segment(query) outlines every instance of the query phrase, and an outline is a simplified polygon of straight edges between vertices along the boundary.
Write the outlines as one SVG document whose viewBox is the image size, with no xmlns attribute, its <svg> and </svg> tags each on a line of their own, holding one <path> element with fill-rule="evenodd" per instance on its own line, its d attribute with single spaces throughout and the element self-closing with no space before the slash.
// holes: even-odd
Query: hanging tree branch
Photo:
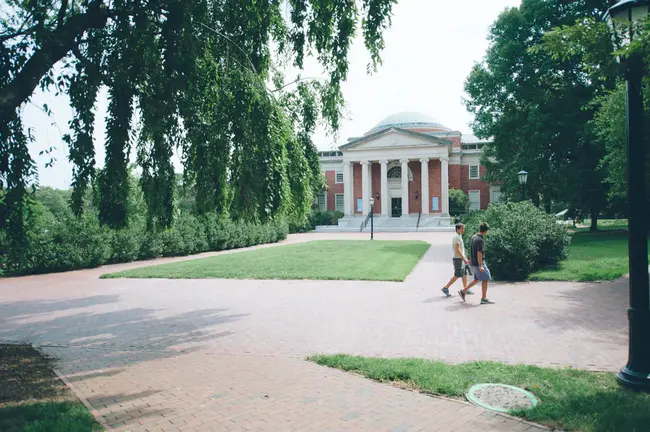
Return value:
<svg viewBox="0 0 650 432">
<path fill-rule="evenodd" d="M 63 24 L 50 33 L 48 38 L 34 53 L 17 75 L 5 86 L 0 89 L 0 122 L 5 123 L 11 114 L 32 95 L 42 78 L 53 68 L 56 63 L 62 59 L 76 46 L 78 38 L 89 29 L 96 28 L 102 28 L 106 25 L 109 15 L 102 0 L 93 0 L 85 13 L 73 15 Z"/>
</svg>

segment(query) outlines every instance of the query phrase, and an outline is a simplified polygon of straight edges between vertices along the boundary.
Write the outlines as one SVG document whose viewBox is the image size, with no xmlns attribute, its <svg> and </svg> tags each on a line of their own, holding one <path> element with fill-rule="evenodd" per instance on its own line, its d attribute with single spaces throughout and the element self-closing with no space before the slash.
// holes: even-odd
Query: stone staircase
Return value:
<svg viewBox="0 0 650 432">
<path fill-rule="evenodd" d="M 374 232 L 453 232 L 452 218 L 428 215 L 422 215 L 418 225 L 418 215 L 411 214 L 397 218 L 378 216 L 374 216 Z M 371 228 L 370 221 L 361 231 L 361 226 L 366 219 L 366 216 L 348 216 L 339 220 L 338 225 L 332 226 L 317 226 L 315 232 L 370 232 Z"/>
</svg>

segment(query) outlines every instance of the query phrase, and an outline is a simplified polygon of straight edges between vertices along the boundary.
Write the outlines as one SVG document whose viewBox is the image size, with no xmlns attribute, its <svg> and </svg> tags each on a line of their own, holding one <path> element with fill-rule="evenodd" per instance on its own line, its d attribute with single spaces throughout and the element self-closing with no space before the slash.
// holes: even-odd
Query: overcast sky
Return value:
<svg viewBox="0 0 650 432">
<path fill-rule="evenodd" d="M 350 55 L 350 70 L 348 82 L 343 86 L 349 118 L 343 122 L 338 140 L 319 131 L 315 137 L 318 149 L 332 149 L 344 143 L 348 137 L 361 135 L 391 114 L 403 111 L 418 111 L 431 116 L 447 127 L 464 132 L 471 132 L 469 125 L 472 118 L 462 104 L 464 82 L 474 63 L 481 60 L 487 47 L 487 38 L 489 27 L 504 8 L 519 5 L 520 0 L 466 0 L 461 3 L 445 0 L 399 0 L 394 10 L 392 28 L 385 34 L 386 48 L 382 54 L 383 64 L 377 73 L 369 76 L 366 72 L 369 57 L 361 39 L 356 40 Z M 67 124 L 72 114 L 66 97 L 38 93 L 25 110 L 25 124 L 33 129 L 36 140 L 29 149 L 38 164 L 40 185 L 67 188 L 71 181 L 71 166 L 67 159 L 67 150 L 60 136 L 67 131 Z M 104 114 L 106 109 L 106 94 L 102 93 L 98 102 L 95 141 L 98 165 L 103 165 Z M 44 168 L 49 158 L 38 155 L 41 150 L 52 147 L 56 148 L 52 154 L 56 160 L 54 167 Z M 302 76 L 320 75 L 320 70 L 310 63 Z M 46 102 L 54 113 L 50 119 L 38 108 Z M 176 157 L 175 165 L 180 172 L 180 166 Z"/>
</svg>

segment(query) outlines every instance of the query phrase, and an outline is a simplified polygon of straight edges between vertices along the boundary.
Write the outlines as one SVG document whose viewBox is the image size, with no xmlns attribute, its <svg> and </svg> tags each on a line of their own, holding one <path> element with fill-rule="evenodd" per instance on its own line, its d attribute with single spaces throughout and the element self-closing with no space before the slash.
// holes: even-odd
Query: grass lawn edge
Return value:
<svg viewBox="0 0 650 432">
<path fill-rule="evenodd" d="M 3 366 L 0 370 L 0 430 L 11 432 L 30 430 L 58 432 L 97 432 L 105 430 L 92 406 L 78 392 L 56 367 L 56 358 L 46 353 L 36 344 L 1 342 L 0 347 L 0 356 Z"/>
<path fill-rule="evenodd" d="M 613 430 L 643 430 L 650 422 L 650 395 L 631 391 L 620 387 L 616 381 L 614 372 L 604 371 L 589 371 L 568 367 L 545 367 L 533 365 L 512 364 L 490 361 L 479 361 L 454 364 L 436 360 L 412 358 L 376 358 L 337 354 L 317 354 L 308 356 L 306 360 L 324 367 L 335 369 L 384 384 L 434 397 L 470 404 L 465 395 L 471 386 L 480 383 L 501 383 L 523 388 L 534 394 L 539 401 L 538 405 L 529 409 L 509 411 L 508 416 L 529 424 L 569 431 L 599 432 Z"/>
<path fill-rule="evenodd" d="M 150 264 L 124 270 L 109 272 L 100 275 L 99 279 L 186 279 L 190 280 L 205 279 L 246 280 L 305 280 L 392 282 L 397 283 L 404 282 L 413 272 L 424 256 L 431 249 L 431 243 L 420 240 L 388 240 L 371 242 L 367 240 L 312 240 L 293 244 L 276 245 L 276 247 L 251 249 L 202 257 Z M 340 263 L 305 259 L 299 271 L 291 267 L 291 262 L 286 263 L 289 269 L 282 268 L 281 260 L 286 258 L 277 256 L 284 252 L 291 253 L 300 248 L 306 249 L 304 255 L 309 255 L 309 247 L 316 249 L 325 245 L 343 247 L 351 245 L 363 248 L 357 254 L 357 261 L 366 259 L 376 266 L 368 268 L 361 261 L 350 271 L 350 255 L 338 258 Z M 266 272 L 255 269 L 246 269 L 252 259 L 273 255 L 278 262 Z M 395 266 L 380 266 L 383 253 L 384 262 L 388 257 Z M 218 267 L 229 260 L 231 264 L 226 271 Z M 241 267 L 240 262 L 232 263 L 239 255 L 243 254 Z M 300 256 L 294 260 L 299 261 L 304 257 Z M 262 262 L 261 268 L 269 262 Z M 392 261 L 392 257 L 396 257 L 397 261 Z M 329 270 L 313 270 L 323 268 Z M 338 255 L 332 252 L 331 256 Z"/>
</svg>

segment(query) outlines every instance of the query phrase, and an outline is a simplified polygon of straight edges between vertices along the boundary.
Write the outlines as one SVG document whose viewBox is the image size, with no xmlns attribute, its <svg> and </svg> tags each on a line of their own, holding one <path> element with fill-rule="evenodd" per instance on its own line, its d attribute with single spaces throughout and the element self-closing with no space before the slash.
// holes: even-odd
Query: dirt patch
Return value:
<svg viewBox="0 0 650 432">
<path fill-rule="evenodd" d="M 36 402 L 67 402 L 78 401 L 74 395 L 56 375 L 53 370 L 55 365 L 55 361 L 29 345 L 20 345 L 0 344 L 0 408 Z"/>
</svg>

